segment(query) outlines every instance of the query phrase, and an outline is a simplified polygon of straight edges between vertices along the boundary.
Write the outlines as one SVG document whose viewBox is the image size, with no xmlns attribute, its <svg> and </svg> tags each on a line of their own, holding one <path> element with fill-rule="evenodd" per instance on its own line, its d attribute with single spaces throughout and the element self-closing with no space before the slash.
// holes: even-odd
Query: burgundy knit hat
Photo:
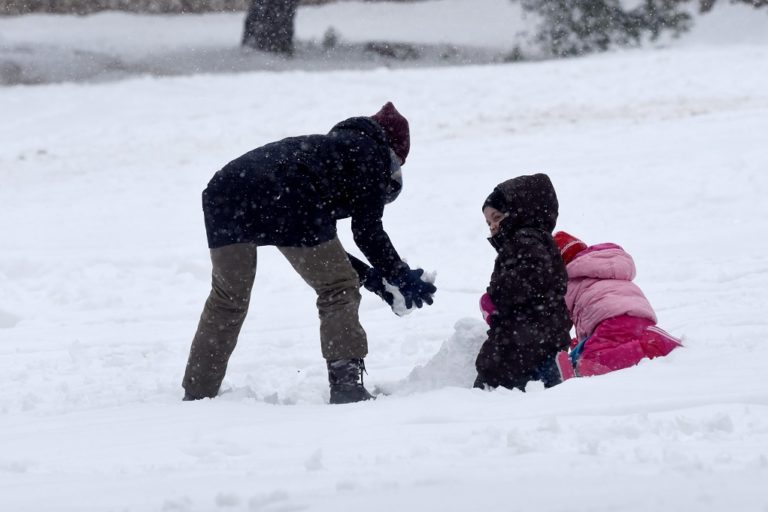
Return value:
<svg viewBox="0 0 768 512">
<path fill-rule="evenodd" d="M 371 117 L 374 120 L 383 128 L 387 135 L 390 147 L 401 160 L 404 165 L 410 146 L 409 125 L 407 119 L 400 114 L 391 102 L 387 102 L 379 111 Z"/>
<path fill-rule="evenodd" d="M 567 266 L 579 253 L 588 248 L 588 247 L 583 241 L 564 231 L 558 231 L 553 236 L 556 243 L 561 253 L 563 259 Z"/>
</svg>

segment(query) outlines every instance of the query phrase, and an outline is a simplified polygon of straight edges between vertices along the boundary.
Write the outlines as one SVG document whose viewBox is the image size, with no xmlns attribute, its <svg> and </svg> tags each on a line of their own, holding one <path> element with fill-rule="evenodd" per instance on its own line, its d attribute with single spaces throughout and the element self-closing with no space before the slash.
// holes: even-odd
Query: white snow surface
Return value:
<svg viewBox="0 0 768 512">
<path fill-rule="evenodd" d="M 182 75 L 196 73 L 219 73 L 264 70 L 373 68 L 383 66 L 401 67 L 436 66 L 470 62 L 475 64 L 501 61 L 524 36 L 528 22 L 518 5 L 506 0 L 431 0 L 422 2 L 392 3 L 349 1 L 299 8 L 295 23 L 295 56 L 289 59 L 239 47 L 245 13 L 226 13 L 199 15 L 140 15 L 117 12 L 105 12 L 86 16 L 31 15 L 16 17 L 0 17 L 0 85 L 115 79 L 138 75 Z M 385 57 L 364 48 L 365 43 L 383 41 L 407 44 L 419 56 L 397 59 Z M 329 32 L 334 33 L 338 44 L 332 49 L 325 49 L 322 42 Z"/>
<path fill-rule="evenodd" d="M 148 77 L 97 84 L 65 84 L 0 88 L 0 291 L 0 510 L 17 512 L 271 511 L 681 511 L 768 511 L 768 380 L 766 374 L 768 319 L 768 156 L 764 144 L 768 125 L 768 40 L 723 37 L 724 28 L 713 41 L 561 61 L 461 68 L 228 74 L 167 78 Z M 408 117 L 413 135 L 403 194 L 385 210 L 384 226 L 408 263 L 437 272 L 435 303 L 401 319 L 376 297 L 365 293 L 360 315 L 369 337 L 366 386 L 387 391 L 374 402 L 328 406 L 327 375 L 320 353 L 314 295 L 273 247 L 262 248 L 250 311 L 219 398 L 182 403 L 180 383 L 191 338 L 209 288 L 210 270 L 199 197 L 210 176 L 229 160 L 258 145 L 289 135 L 324 132 L 346 116 L 371 114 L 389 99 Z M 660 359 L 602 377 L 571 380 L 548 391 L 532 384 L 526 392 L 472 390 L 472 361 L 485 329 L 477 304 L 488 282 L 494 258 L 480 206 L 496 184 L 515 175 L 541 171 L 549 173 L 560 196 L 559 226 L 591 243 L 611 241 L 626 247 L 638 264 L 638 282 L 656 309 L 662 327 L 685 340 L 686 347 Z M 339 223 L 342 243 L 356 253 L 347 222 Z"/>
<path fill-rule="evenodd" d="M 272 70 L 330 70 L 386 67 L 393 68 L 497 63 L 507 61 L 518 49 L 529 59 L 535 59 L 543 53 L 533 41 L 539 18 L 523 11 L 514 0 L 430 0 L 400 3 L 351 0 L 299 8 L 295 22 L 296 50 L 293 58 L 284 58 L 240 47 L 244 14 L 239 12 L 199 15 L 141 15 L 116 12 L 105 12 L 86 16 L 31 15 L 0 18 L 0 85 L 114 80 L 134 76 L 163 76 Z M 714 44 L 768 44 L 768 12 L 745 6 L 719 3 L 711 13 L 701 16 L 694 10 L 695 1 L 690 7 L 695 20 L 693 29 L 676 40 L 664 35 L 653 46 L 706 46 Z M 369 42 L 404 43 L 410 49 L 401 51 L 400 59 L 384 56 L 365 48 Z M 324 48 L 323 42 L 328 31 L 334 33 L 338 43 L 331 49 Z"/>
<path fill-rule="evenodd" d="M 297 12 L 295 34 L 297 38 L 321 40 L 329 28 L 333 28 L 342 39 L 352 41 L 367 41 L 381 39 L 405 40 L 415 43 L 445 43 L 481 46 L 506 46 L 523 26 L 520 6 L 508 0 L 428 0 L 403 3 L 344 1 L 314 6 L 301 6 Z M 5 40 L 18 42 L 37 43 L 42 40 L 55 41 L 84 50 L 111 49 L 121 53 L 140 54 L 187 47 L 200 49 L 239 44 L 244 17 L 241 12 L 198 15 L 147 15 L 105 12 L 87 16 L 29 15 L 13 18 L 0 18 Z"/>
</svg>

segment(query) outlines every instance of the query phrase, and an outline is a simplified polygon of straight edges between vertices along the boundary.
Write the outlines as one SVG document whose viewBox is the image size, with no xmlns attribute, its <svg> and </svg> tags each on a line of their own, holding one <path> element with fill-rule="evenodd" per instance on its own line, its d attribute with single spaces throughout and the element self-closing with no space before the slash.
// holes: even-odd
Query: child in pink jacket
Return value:
<svg viewBox="0 0 768 512">
<path fill-rule="evenodd" d="M 571 351 L 571 357 L 578 376 L 594 376 L 633 366 L 642 359 L 664 356 L 682 344 L 679 340 L 656 326 L 656 314 L 641 290 L 632 281 L 636 274 L 633 258 L 616 244 L 607 243 L 590 246 L 567 233 L 560 231 L 553 235 L 565 262 L 568 275 L 566 303 L 575 327 L 577 337 Z"/>
</svg>

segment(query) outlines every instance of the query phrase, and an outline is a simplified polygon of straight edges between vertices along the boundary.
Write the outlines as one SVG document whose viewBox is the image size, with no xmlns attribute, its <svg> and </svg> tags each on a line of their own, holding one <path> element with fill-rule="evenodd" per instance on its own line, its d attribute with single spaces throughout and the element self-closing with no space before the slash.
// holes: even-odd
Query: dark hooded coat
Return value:
<svg viewBox="0 0 768 512">
<path fill-rule="evenodd" d="M 542 369 L 552 362 L 556 353 L 569 346 L 571 322 L 565 301 L 568 278 L 563 260 L 551 234 L 555 227 L 558 214 L 558 201 L 550 180 L 544 173 L 528 176 L 521 176 L 504 182 L 497 186 L 491 197 L 497 201 L 501 198 L 508 217 L 501 222 L 499 232 L 489 240 L 498 252 L 488 292 L 498 312 L 493 315 L 487 341 L 482 346 L 476 361 L 478 376 L 477 384 L 523 389 L 528 381 L 542 379 Z"/>
<path fill-rule="evenodd" d="M 355 242 L 372 265 L 380 269 L 386 277 L 392 276 L 404 266 L 382 225 L 383 207 L 399 193 L 401 183 L 392 180 L 393 164 L 386 134 L 379 124 L 366 116 L 348 119 L 336 125 L 325 135 L 311 135 L 287 138 L 255 149 L 230 162 L 214 175 L 203 193 L 203 208 L 209 247 L 214 248 L 237 243 L 298 247 L 319 245 L 336 237 L 336 220 L 350 217 Z"/>
</svg>

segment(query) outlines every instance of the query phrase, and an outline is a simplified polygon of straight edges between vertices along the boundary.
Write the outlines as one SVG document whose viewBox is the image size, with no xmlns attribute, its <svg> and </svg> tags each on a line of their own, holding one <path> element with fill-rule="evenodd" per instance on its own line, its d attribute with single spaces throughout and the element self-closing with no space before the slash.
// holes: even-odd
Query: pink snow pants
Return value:
<svg viewBox="0 0 768 512">
<path fill-rule="evenodd" d="M 681 341 L 655 325 L 652 320 L 624 315 L 602 321 L 587 342 L 577 364 L 577 374 L 582 377 L 599 375 L 633 366 L 646 357 L 650 359 L 657 357 L 665 356 L 676 348 L 682 346 Z"/>
</svg>

